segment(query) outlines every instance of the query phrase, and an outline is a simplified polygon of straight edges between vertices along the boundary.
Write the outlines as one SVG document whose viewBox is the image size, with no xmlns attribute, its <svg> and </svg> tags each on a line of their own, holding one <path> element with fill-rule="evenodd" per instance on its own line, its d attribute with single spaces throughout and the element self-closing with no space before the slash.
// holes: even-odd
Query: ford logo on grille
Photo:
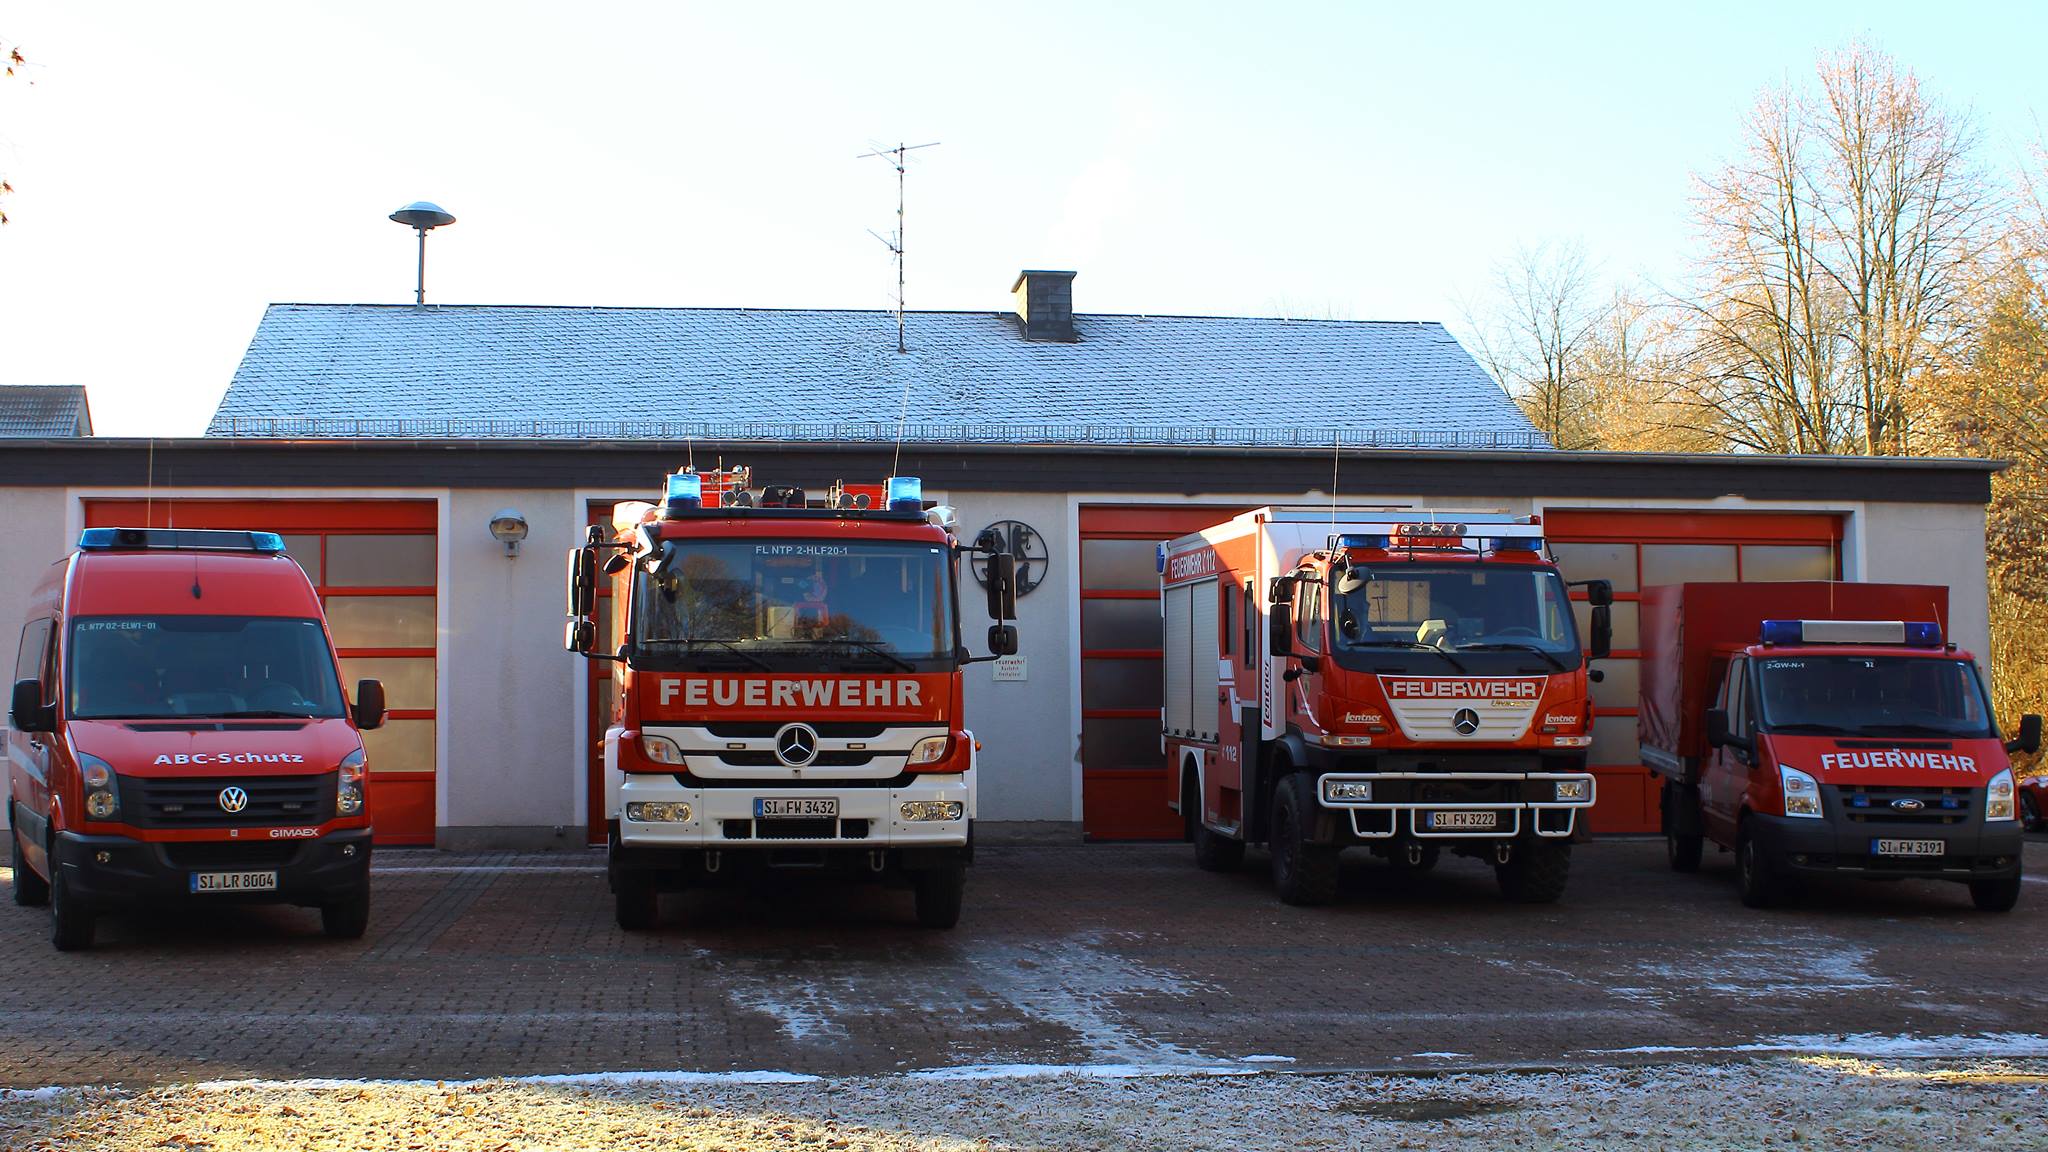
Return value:
<svg viewBox="0 0 2048 1152">
<path fill-rule="evenodd" d="M 1912 798 L 1900 798 L 1889 802 L 1892 808 L 1903 811 L 1916 811 L 1925 807 L 1924 803 L 1920 800 Z"/>
<path fill-rule="evenodd" d="M 1453 713 L 1452 721 L 1454 728 L 1461 734 L 1470 735 L 1477 731 L 1480 725 L 1480 719 L 1476 711 L 1472 709 L 1466 708 Z"/>
<path fill-rule="evenodd" d="M 231 786 L 222 790 L 218 796 L 218 802 L 221 809 L 229 814 L 238 813 L 244 810 L 249 802 L 249 797 L 246 791 L 238 786 Z"/>
<path fill-rule="evenodd" d="M 818 734 L 812 727 L 801 723 L 792 723 L 779 730 L 775 739 L 776 755 L 781 762 L 792 767 L 801 767 L 810 763 L 817 755 Z"/>
</svg>

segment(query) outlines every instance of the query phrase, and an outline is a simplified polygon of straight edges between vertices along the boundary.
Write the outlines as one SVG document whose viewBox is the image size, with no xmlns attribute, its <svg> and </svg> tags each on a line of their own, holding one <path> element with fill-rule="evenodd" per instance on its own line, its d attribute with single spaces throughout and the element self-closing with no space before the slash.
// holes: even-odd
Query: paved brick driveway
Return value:
<svg viewBox="0 0 2048 1152">
<path fill-rule="evenodd" d="M 663 931 L 630 937 L 612 927 L 598 855 L 454 856 L 426 851 L 380 853 L 371 936 L 354 944 L 323 940 L 311 911 L 218 909 L 105 919 L 94 952 L 60 956 L 47 946 L 45 913 L 0 902 L 0 1084 L 15 1086 L 294 1076 L 446 1078 L 623 1069 L 774 1069 L 847 1074 L 990 1063 L 1210 1063 L 1290 1056 L 1298 1067 L 1406 1068 L 1478 1063 L 1608 1060 L 1615 1049 L 1719 1049 L 1807 1034 L 2048 1034 L 2048 993 L 2026 972 L 2048 948 L 2048 883 L 2029 883 L 2019 910 L 2005 917 L 1974 912 L 1960 886 L 1828 886 L 1798 909 L 1760 914 L 1739 907 L 1725 855 L 1694 878 L 1668 874 L 1655 843 L 1614 841 L 1580 848 L 1565 904 L 1531 909 L 1500 902 L 1489 871 L 1460 860 L 1405 888 L 1373 860 L 1350 862 L 1346 900 L 1330 909 L 1280 907 L 1257 871 L 1225 878 L 1196 872 L 1183 845 L 987 849 L 971 878 L 968 914 L 955 932 L 921 932 L 910 923 L 907 894 L 811 885 L 779 886 L 755 903 L 724 892 L 671 897 Z M 2029 868 L 2048 874 L 2048 844 L 2034 843 Z"/>
</svg>

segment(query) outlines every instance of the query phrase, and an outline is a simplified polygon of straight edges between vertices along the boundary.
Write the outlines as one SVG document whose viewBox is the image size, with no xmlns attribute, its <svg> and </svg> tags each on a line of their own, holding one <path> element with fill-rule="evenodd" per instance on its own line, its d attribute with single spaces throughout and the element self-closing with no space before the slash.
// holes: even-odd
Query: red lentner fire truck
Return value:
<svg viewBox="0 0 2048 1152">
<path fill-rule="evenodd" d="M 661 503 L 627 502 L 615 506 L 613 523 L 570 552 L 568 648 L 613 664 L 616 706 L 607 734 L 609 878 L 620 926 L 639 930 L 655 924 L 660 893 L 773 868 L 826 868 L 913 887 L 919 922 L 951 928 L 960 914 L 975 817 L 977 745 L 963 718 L 963 667 L 977 661 L 961 643 L 958 597 L 960 555 L 978 550 L 957 540 L 951 510 L 925 502 L 917 478 L 895 476 L 882 485 L 835 485 L 821 499 L 782 484 L 753 489 L 746 469 L 671 474 Z M 986 556 L 990 646 L 996 655 L 1015 654 L 1014 559 L 1005 553 Z M 613 582 L 608 636 L 597 636 L 595 589 L 601 573 Z"/>
<path fill-rule="evenodd" d="M 1175 806 L 1205 870 L 1235 869 L 1247 844 L 1268 844 L 1278 896 L 1289 904 L 1324 903 L 1336 897 L 1339 850 L 1362 845 L 1410 872 L 1432 867 L 1444 849 L 1492 864 L 1505 896 L 1521 902 L 1551 902 L 1563 893 L 1579 814 L 1595 801 L 1595 779 L 1584 769 L 1592 725 L 1587 667 L 1566 583 L 1545 553 L 1538 520 L 1492 512 L 1407 516 L 1385 510 L 1267 507 L 1160 546 L 1164 637 L 1163 742 Z M 1586 581 L 1591 659 L 1607 654 L 1609 586 Z"/>
</svg>

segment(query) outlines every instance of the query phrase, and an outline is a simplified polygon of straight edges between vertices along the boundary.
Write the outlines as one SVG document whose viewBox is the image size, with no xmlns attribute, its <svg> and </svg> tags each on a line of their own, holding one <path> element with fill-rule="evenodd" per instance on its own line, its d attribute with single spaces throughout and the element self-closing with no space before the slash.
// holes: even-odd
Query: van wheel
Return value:
<svg viewBox="0 0 2048 1152">
<path fill-rule="evenodd" d="M 353 940 L 362 938 L 366 933 L 370 910 L 370 893 L 365 890 L 338 902 L 323 904 L 320 908 L 323 932 L 328 938 Z"/>
<path fill-rule="evenodd" d="M 1769 908 L 1783 902 L 1788 894 L 1788 887 L 1782 878 L 1774 873 L 1752 834 L 1749 822 L 1745 820 L 1740 827 L 1735 848 L 1738 890 L 1742 903 L 1751 908 Z"/>
<path fill-rule="evenodd" d="M 17 905 L 38 907 L 47 903 L 50 895 L 48 882 L 34 871 L 25 858 L 18 831 L 11 830 L 12 850 L 13 900 Z"/>
<path fill-rule="evenodd" d="M 1189 829 L 1189 838 L 1193 843 L 1197 867 L 1203 871 L 1216 872 L 1230 872 L 1238 870 L 1242 865 L 1245 848 L 1244 843 L 1212 831 L 1203 822 L 1199 794 L 1191 777 L 1182 799 L 1182 812 Z"/>
<path fill-rule="evenodd" d="M 60 952 L 81 951 L 91 947 L 95 931 L 95 914 L 91 907 L 76 897 L 69 894 L 69 883 L 65 880 L 61 867 L 53 866 L 54 875 L 50 884 L 50 901 L 53 947 Z"/>
<path fill-rule="evenodd" d="M 964 901 L 965 869 L 963 865 L 954 864 L 920 871 L 915 874 L 915 914 L 920 926 L 933 929 L 950 929 L 956 926 L 960 918 Z"/>
<path fill-rule="evenodd" d="M 659 918 L 659 890 L 646 879 L 629 872 L 622 872 L 617 875 L 614 887 L 615 919 L 618 926 L 625 931 L 642 931 L 654 928 Z"/>
<path fill-rule="evenodd" d="M 1544 841 L 1516 845 L 1508 863 L 1496 867 L 1497 881 L 1504 896 L 1512 902 L 1532 904 L 1555 903 L 1563 895 L 1569 875 L 1570 849 L 1568 844 Z"/>
<path fill-rule="evenodd" d="M 1304 799 L 1311 778 L 1305 773 L 1295 773 L 1278 780 L 1275 789 L 1270 846 L 1273 878 L 1281 902 L 1302 907 L 1332 902 L 1337 897 L 1339 876 L 1338 851 L 1334 846 L 1308 843 L 1308 821 L 1314 818 L 1314 810 Z"/>
<path fill-rule="evenodd" d="M 2006 879 L 1971 881 L 1968 886 L 1973 903 L 1977 909 L 1989 912 L 2008 912 L 2016 905 L 2023 883 L 2019 876 Z"/>
</svg>

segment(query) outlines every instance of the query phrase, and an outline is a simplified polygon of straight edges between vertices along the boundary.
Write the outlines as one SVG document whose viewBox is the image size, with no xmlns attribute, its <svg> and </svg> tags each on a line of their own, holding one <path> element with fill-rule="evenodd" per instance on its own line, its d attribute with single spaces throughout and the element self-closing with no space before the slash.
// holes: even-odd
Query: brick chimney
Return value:
<svg viewBox="0 0 2048 1152">
<path fill-rule="evenodd" d="M 1021 271 L 1013 285 L 1014 306 L 1022 335 L 1028 340 L 1074 342 L 1078 339 L 1073 322 L 1072 281 L 1077 273 L 1073 271 L 1027 270 Z"/>
</svg>

